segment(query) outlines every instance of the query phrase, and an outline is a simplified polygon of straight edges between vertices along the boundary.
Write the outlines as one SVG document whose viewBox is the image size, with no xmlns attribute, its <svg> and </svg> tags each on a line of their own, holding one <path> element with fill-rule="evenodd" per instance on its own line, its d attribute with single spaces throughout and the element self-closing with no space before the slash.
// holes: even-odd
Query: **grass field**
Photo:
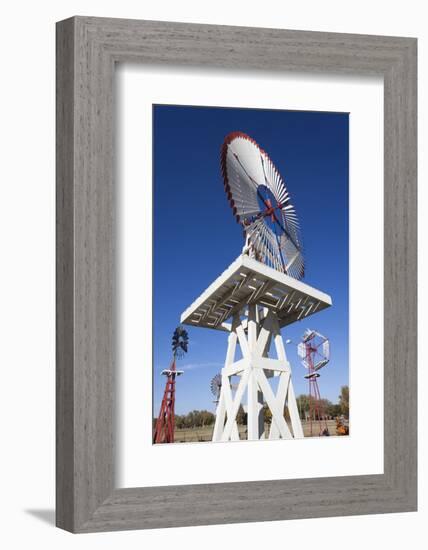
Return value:
<svg viewBox="0 0 428 550">
<path fill-rule="evenodd" d="M 214 425 L 204 427 L 184 429 L 175 429 L 175 443 L 192 442 L 206 442 L 211 441 Z M 330 436 L 337 436 L 336 431 L 336 422 L 333 420 L 328 420 L 327 424 Z M 310 422 L 302 421 L 303 428 L 305 437 L 310 437 Z M 246 439 L 246 426 L 240 425 L 238 427 L 241 439 Z M 313 432 L 314 436 L 318 436 L 319 428 L 318 422 L 313 425 Z M 266 425 L 266 437 L 268 437 L 269 431 L 269 425 Z"/>
</svg>

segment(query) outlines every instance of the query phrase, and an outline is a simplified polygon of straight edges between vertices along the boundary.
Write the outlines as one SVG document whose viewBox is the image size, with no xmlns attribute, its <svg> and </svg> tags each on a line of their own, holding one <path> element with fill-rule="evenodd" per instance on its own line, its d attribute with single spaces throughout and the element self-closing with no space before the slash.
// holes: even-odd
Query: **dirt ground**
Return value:
<svg viewBox="0 0 428 550">
<path fill-rule="evenodd" d="M 175 429 L 175 443 L 192 442 L 204 442 L 211 441 L 214 425 L 205 427 L 185 429 Z M 337 436 L 336 431 L 336 422 L 333 420 L 327 420 L 327 426 L 331 437 L 332 436 Z M 305 437 L 311 437 L 310 432 L 310 423 L 302 420 L 302 424 Z M 319 422 L 312 424 L 312 437 L 317 437 L 319 434 Z M 240 425 L 238 427 L 241 439 L 246 439 L 246 426 Z M 268 438 L 269 426 L 266 424 L 266 434 Z"/>
</svg>

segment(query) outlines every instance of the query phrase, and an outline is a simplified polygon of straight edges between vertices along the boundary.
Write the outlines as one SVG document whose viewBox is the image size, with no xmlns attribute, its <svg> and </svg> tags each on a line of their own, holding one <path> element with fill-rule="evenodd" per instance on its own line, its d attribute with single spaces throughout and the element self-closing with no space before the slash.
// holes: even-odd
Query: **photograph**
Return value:
<svg viewBox="0 0 428 550">
<path fill-rule="evenodd" d="M 350 435 L 349 380 L 349 113 L 207 106 L 153 104 L 153 444 L 286 439 Z"/>
<path fill-rule="evenodd" d="M 428 166 L 424 154 L 428 109 L 418 109 L 418 99 L 427 97 L 428 37 L 424 3 L 344 2 L 236 2 L 112 1 L 31 2 L 26 0 L 2 4 L 2 95 L 2 270 L 2 470 L 1 548 L 57 550 L 218 550 L 219 546 L 257 550 L 271 545 L 329 550 L 342 543 L 350 550 L 374 549 L 402 550 L 426 539 L 428 484 L 422 466 L 428 458 L 424 442 L 428 413 L 421 398 L 426 370 L 418 366 L 418 343 L 428 327 L 424 295 L 428 252 L 423 240 L 428 188 Z"/>
</svg>

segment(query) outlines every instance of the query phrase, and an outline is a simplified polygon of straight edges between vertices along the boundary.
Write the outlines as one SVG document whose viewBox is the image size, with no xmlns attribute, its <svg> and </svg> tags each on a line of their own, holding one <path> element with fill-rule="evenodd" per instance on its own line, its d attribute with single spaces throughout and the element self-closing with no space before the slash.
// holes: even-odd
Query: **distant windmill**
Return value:
<svg viewBox="0 0 428 550">
<path fill-rule="evenodd" d="M 304 376 L 308 380 L 309 388 L 309 409 L 310 431 L 311 437 L 313 434 L 313 423 L 319 422 L 319 435 L 329 435 L 325 412 L 322 405 L 320 392 L 318 384 L 318 378 L 320 377 L 319 370 L 328 364 L 330 357 L 330 344 L 328 339 L 317 331 L 307 329 L 303 335 L 302 340 L 297 346 L 298 355 L 301 359 L 302 364 L 309 372 Z"/>
<path fill-rule="evenodd" d="M 222 381 L 221 374 L 217 373 L 212 379 L 210 383 L 210 388 L 213 395 L 215 399 L 214 402 L 217 405 L 219 401 L 221 391 Z"/>
<path fill-rule="evenodd" d="M 153 439 L 154 443 L 174 443 L 175 416 L 174 414 L 175 408 L 175 383 L 176 377 L 181 375 L 184 371 L 176 369 L 176 359 L 180 359 L 188 349 L 188 333 L 183 327 L 179 326 L 174 331 L 172 339 L 172 347 L 173 357 L 171 365 L 169 369 L 164 369 L 161 374 L 167 377 L 164 394 L 155 428 Z"/>
<path fill-rule="evenodd" d="M 215 398 L 213 402 L 217 405 L 219 402 L 220 397 L 221 393 L 222 383 L 222 378 L 221 373 L 217 373 L 212 379 L 210 383 L 210 388 L 212 393 Z M 228 378 L 230 387 L 233 391 L 237 389 L 237 384 L 232 384 Z"/>
</svg>

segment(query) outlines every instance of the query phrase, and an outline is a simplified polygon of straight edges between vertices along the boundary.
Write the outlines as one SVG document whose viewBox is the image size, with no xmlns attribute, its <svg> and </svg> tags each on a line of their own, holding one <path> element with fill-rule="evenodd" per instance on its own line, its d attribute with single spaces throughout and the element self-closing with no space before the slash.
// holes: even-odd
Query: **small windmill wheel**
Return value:
<svg viewBox="0 0 428 550">
<path fill-rule="evenodd" d="M 297 216 L 284 182 L 267 153 L 249 136 L 241 132 L 233 132 L 226 136 L 221 152 L 221 165 L 225 190 L 234 214 L 238 222 L 243 227 L 246 239 L 244 252 L 277 270 L 299 279 L 304 276 L 304 263 Z"/>
<path fill-rule="evenodd" d="M 188 342 L 189 340 L 187 331 L 181 326 L 178 326 L 175 330 L 173 334 L 172 341 L 172 349 L 174 358 L 179 358 L 183 357 L 184 353 L 187 353 L 188 349 Z"/>
<path fill-rule="evenodd" d="M 305 376 L 305 378 L 317 378 L 320 376 L 318 372 L 319 370 L 327 365 L 330 359 L 330 343 L 328 339 L 317 331 L 307 329 L 302 337 L 302 341 L 298 345 L 298 354 L 304 367 L 310 371 Z"/>
<path fill-rule="evenodd" d="M 217 373 L 212 379 L 210 383 L 210 388 L 213 395 L 215 399 L 214 403 L 218 403 L 220 396 L 222 384 L 222 378 L 220 373 Z"/>
</svg>

